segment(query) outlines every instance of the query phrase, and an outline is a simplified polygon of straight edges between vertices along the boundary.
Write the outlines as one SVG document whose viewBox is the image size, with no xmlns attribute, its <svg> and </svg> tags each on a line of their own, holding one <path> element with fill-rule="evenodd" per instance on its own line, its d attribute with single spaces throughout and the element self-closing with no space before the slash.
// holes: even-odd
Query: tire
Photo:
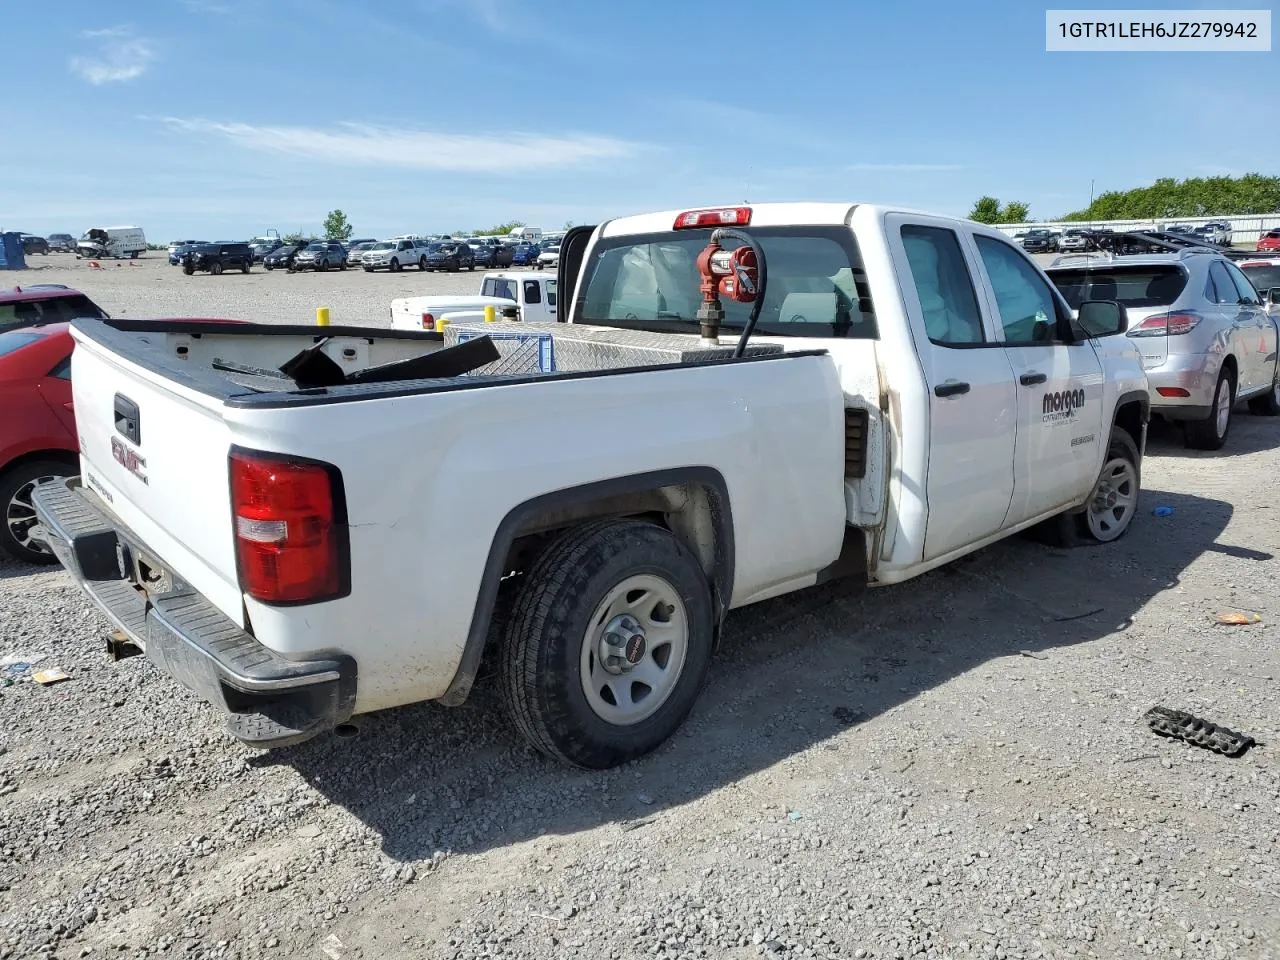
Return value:
<svg viewBox="0 0 1280 960">
<path fill-rule="evenodd" d="M 1210 450 L 1219 450 L 1224 445 L 1229 432 L 1231 408 L 1234 404 L 1235 386 L 1234 379 L 1229 369 L 1224 368 L 1219 375 L 1213 396 L 1210 414 L 1202 420 L 1187 421 L 1185 425 L 1185 438 L 1186 446 L 1193 449 Z M 1225 417 L 1221 408 L 1224 403 L 1226 408 Z"/>
<path fill-rule="evenodd" d="M 1114 427 L 1110 434 L 1106 458 L 1084 511 L 1062 513 L 1040 524 L 1034 530 L 1035 538 L 1051 546 L 1067 548 L 1108 543 L 1118 540 L 1128 531 L 1137 512 L 1141 481 L 1141 457 L 1135 442 L 1127 431 Z"/>
<path fill-rule="evenodd" d="M 469 263 L 467 268 L 469 272 L 473 272 L 475 268 L 475 264 L 474 261 L 470 263 Z"/>
<path fill-rule="evenodd" d="M 214 275 L 221 275 L 223 271 L 223 266 L 221 262 L 214 262 L 210 267 L 210 273 Z"/>
<path fill-rule="evenodd" d="M 425 255 L 419 259 L 418 266 L 420 272 L 425 272 L 427 269 Z"/>
<path fill-rule="evenodd" d="M 131 260 L 132 259 L 138 259 L 139 255 L 139 251 L 133 251 L 130 255 Z"/>
<path fill-rule="evenodd" d="M 370 273 L 374 272 L 374 268 L 370 266 L 364 266 L 362 269 L 366 272 Z"/>
<path fill-rule="evenodd" d="M 266 271 L 270 272 L 274 270 L 275 268 L 270 264 L 265 264 L 264 262 L 264 267 Z"/>
<path fill-rule="evenodd" d="M 250 273 L 251 269 L 251 263 L 247 261 L 242 262 L 241 268 L 243 273 L 246 274 Z"/>
<path fill-rule="evenodd" d="M 611 520 L 585 524 L 564 534 L 535 560 L 516 600 L 498 658 L 500 685 L 508 714 L 519 731 L 538 750 L 555 759 L 589 769 L 606 769 L 642 756 L 668 739 L 686 718 L 706 678 L 713 646 L 714 618 L 710 587 L 698 562 L 688 548 L 666 529 L 646 522 Z M 634 612 L 640 629 L 617 652 L 618 674 L 606 669 L 602 655 L 604 626 L 620 620 L 622 608 Z M 651 677 L 652 684 L 621 677 Z M 653 604 L 642 604 L 644 593 L 653 598 Z"/>
<path fill-rule="evenodd" d="M 37 521 L 29 498 L 36 483 L 48 479 L 73 476 L 77 473 L 76 468 L 66 463 L 55 461 L 29 461 L 11 469 L 0 477 L 0 507 L 4 512 L 3 523 L 0 527 L 0 552 L 18 561 L 37 564 L 49 564 L 58 562 L 49 549 L 42 544 L 37 545 L 25 537 L 25 533 Z"/>
<path fill-rule="evenodd" d="M 1271 390 L 1265 395 L 1253 398 L 1248 401 L 1249 409 L 1252 415 L 1273 417 L 1280 414 L 1280 369 L 1273 376 L 1273 382 Z"/>
<path fill-rule="evenodd" d="M 339 262 L 339 268 L 340 272 L 345 272 L 347 269 L 347 264 L 345 260 Z"/>
<path fill-rule="evenodd" d="M 185 275 L 189 276 L 193 275 L 195 271 L 193 266 L 189 264 L 184 264 L 182 268 Z"/>
<path fill-rule="evenodd" d="M 329 267 L 327 260 L 321 259 L 316 262 L 315 269 L 316 272 L 327 272 Z"/>
<path fill-rule="evenodd" d="M 401 266 L 399 260 L 393 257 L 389 264 L 389 272 L 398 272 L 401 270 Z"/>
</svg>

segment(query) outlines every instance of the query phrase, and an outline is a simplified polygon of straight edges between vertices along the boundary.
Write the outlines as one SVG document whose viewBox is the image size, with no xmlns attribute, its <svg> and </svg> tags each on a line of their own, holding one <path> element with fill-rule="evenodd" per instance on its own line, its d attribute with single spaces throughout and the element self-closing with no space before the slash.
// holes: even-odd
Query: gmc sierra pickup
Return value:
<svg viewBox="0 0 1280 960">
<path fill-rule="evenodd" d="M 665 741 L 693 708 L 729 610 L 842 576 L 870 585 L 896 584 L 1032 525 L 1065 542 L 1113 542 L 1135 518 L 1149 405 L 1146 379 L 1116 302 L 1084 301 L 1073 312 L 1030 258 L 998 231 L 975 223 L 871 205 L 800 203 L 648 214 L 572 231 L 562 246 L 560 322 L 486 324 L 439 333 L 350 328 L 226 327 L 120 320 L 75 321 L 73 376 L 81 475 L 36 491 L 41 535 L 118 630 L 117 653 L 145 652 L 161 669 L 219 706 L 233 735 L 264 748 L 298 742 L 364 713 L 417 701 L 463 702 L 488 651 L 514 724 L 541 751 L 570 763 L 598 769 L 632 759 Z"/>
</svg>

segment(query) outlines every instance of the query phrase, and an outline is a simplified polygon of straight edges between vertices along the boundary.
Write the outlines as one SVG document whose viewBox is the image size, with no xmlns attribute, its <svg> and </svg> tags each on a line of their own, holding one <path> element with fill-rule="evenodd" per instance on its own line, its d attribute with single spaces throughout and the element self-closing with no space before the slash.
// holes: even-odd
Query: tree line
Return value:
<svg viewBox="0 0 1280 960">
<path fill-rule="evenodd" d="M 1248 172 L 1240 177 L 1222 176 L 1178 179 L 1162 177 L 1149 186 L 1120 191 L 1106 191 L 1095 197 L 1087 208 L 1067 213 L 1056 220 L 1072 222 L 1111 220 L 1152 220 L 1176 218 L 1241 215 L 1262 215 L 1280 213 L 1280 177 Z M 1031 222 L 1029 206 L 1017 200 L 1002 204 L 996 197 L 984 196 L 975 201 L 968 218 L 986 224 Z"/>
</svg>

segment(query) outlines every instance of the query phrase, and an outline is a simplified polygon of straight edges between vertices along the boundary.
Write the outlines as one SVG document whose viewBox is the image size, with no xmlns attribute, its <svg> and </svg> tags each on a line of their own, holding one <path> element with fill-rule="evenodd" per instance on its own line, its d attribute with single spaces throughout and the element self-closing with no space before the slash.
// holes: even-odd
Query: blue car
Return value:
<svg viewBox="0 0 1280 960">
<path fill-rule="evenodd" d="M 541 251 L 540 244 L 529 242 L 522 242 L 516 246 L 514 250 L 512 264 L 518 266 L 528 266 L 536 264 L 538 255 Z"/>
</svg>

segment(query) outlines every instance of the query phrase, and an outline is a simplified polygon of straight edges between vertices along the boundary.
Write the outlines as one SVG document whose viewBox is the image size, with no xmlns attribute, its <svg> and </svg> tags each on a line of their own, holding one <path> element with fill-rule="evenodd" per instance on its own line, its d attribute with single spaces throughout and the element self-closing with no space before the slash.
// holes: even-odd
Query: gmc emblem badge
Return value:
<svg viewBox="0 0 1280 960">
<path fill-rule="evenodd" d="M 128 447 L 117 437 L 111 437 L 111 447 L 113 458 L 138 479 L 145 484 L 150 483 L 143 471 L 146 465 L 146 460 L 134 450 Z"/>
</svg>

